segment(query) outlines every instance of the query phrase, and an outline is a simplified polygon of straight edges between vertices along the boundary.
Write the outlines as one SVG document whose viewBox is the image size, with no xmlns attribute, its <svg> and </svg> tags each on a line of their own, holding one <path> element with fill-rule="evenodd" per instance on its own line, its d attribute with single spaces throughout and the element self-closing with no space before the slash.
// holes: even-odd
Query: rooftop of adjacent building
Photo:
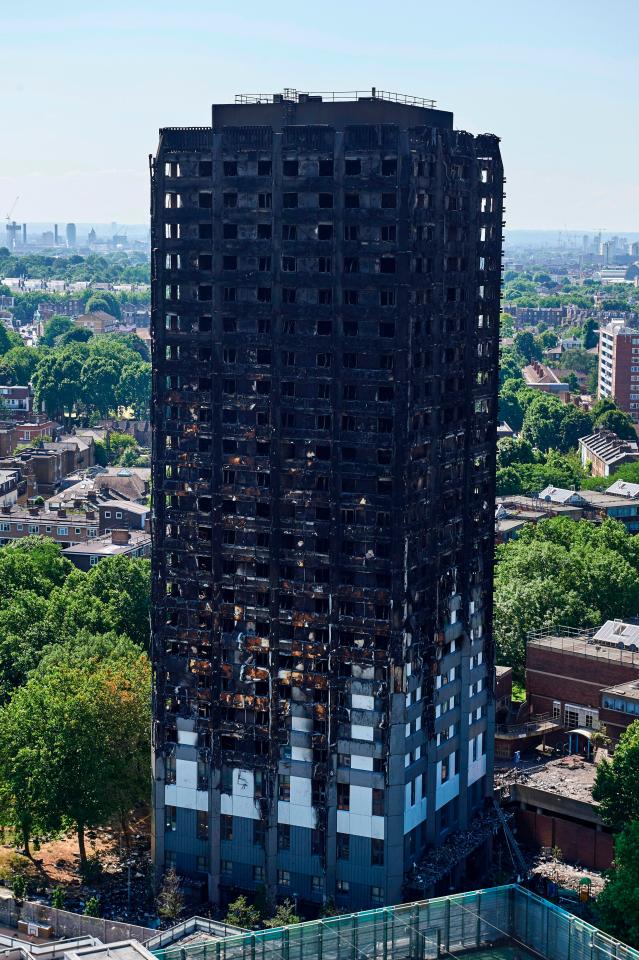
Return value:
<svg viewBox="0 0 639 960">
<path fill-rule="evenodd" d="M 527 644 L 529 649 L 540 648 L 571 655 L 581 656 L 593 659 L 610 661 L 630 667 L 639 667 L 639 622 L 632 622 L 617 620 L 608 620 L 597 630 L 590 628 L 580 629 L 562 626 L 543 628 L 529 632 Z"/>
<path fill-rule="evenodd" d="M 62 554 L 102 556 L 115 556 L 148 546 L 151 541 L 151 534 L 143 530 L 113 530 L 110 534 L 92 539 L 88 542 L 75 544 L 63 549 Z"/>
<path fill-rule="evenodd" d="M 524 378 L 528 386 L 543 385 L 553 386 L 557 388 L 564 387 L 568 391 L 568 385 L 561 382 L 553 370 L 534 359 L 530 364 L 524 367 L 523 372 Z"/>
<path fill-rule="evenodd" d="M 599 429 L 588 435 L 579 439 L 579 446 L 594 455 L 605 463 L 611 464 L 632 454 L 639 456 L 639 444 L 635 441 L 624 440 L 611 430 Z"/>
<path fill-rule="evenodd" d="M 614 696 L 619 696 L 639 702 L 639 680 L 632 680 L 605 688 L 602 693 Z"/>
</svg>

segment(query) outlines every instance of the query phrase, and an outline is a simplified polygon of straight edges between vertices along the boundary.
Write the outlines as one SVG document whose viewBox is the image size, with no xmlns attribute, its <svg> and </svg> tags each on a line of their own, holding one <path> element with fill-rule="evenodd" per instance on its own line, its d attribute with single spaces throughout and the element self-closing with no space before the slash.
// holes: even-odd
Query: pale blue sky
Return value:
<svg viewBox="0 0 639 960">
<path fill-rule="evenodd" d="M 230 100 L 236 92 L 275 92 L 286 86 L 309 90 L 387 89 L 436 99 L 440 107 L 454 111 L 456 126 L 474 132 L 494 132 L 501 137 L 507 177 L 507 223 L 512 228 L 639 230 L 639 127 L 637 112 L 639 4 L 636 0 L 398 0 L 244 0 L 241 4 L 211 0 L 55 0 L 32 0 L 19 6 L 6 1 L 1 5 L 0 98 L 0 216 L 20 193 L 15 219 L 142 222 L 148 217 L 148 153 L 155 150 L 158 126 L 208 124 L 211 103 Z"/>
</svg>

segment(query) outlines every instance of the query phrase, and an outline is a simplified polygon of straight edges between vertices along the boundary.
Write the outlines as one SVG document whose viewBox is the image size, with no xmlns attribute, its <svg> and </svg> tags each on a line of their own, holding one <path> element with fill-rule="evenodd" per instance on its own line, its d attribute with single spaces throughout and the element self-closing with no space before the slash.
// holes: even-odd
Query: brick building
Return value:
<svg viewBox="0 0 639 960">
<path fill-rule="evenodd" d="M 350 95 L 286 94 L 213 106 L 211 127 L 162 129 L 152 182 L 154 515 L 153 601 L 155 798 L 154 855 L 158 871 L 169 865 L 207 885 L 212 902 L 265 886 L 272 900 L 293 893 L 316 906 L 330 898 L 347 908 L 399 901 L 407 872 L 452 830 L 469 826 L 492 792 L 493 646 L 491 625 L 498 332 L 502 218 L 502 169 L 497 138 L 454 131 L 452 114 L 434 109 L 433 104 L 374 91 Z"/>
<path fill-rule="evenodd" d="M 133 558 L 149 558 L 151 553 L 151 534 L 145 531 L 113 529 L 110 534 L 96 537 L 85 542 L 79 541 L 64 548 L 62 552 L 64 557 L 69 560 L 80 569 L 86 572 L 102 560 L 110 557 L 121 556 L 127 556 Z"/>
<path fill-rule="evenodd" d="M 602 477 L 608 477 L 625 464 L 639 461 L 639 444 L 635 441 L 623 440 L 610 430 L 598 429 L 592 434 L 578 439 L 579 451 L 582 465 L 585 469 L 589 465 L 593 476 Z"/>
<path fill-rule="evenodd" d="M 578 631 L 568 629 L 531 635 L 527 643 L 526 666 L 526 688 L 530 712 L 535 715 L 546 714 L 563 725 L 566 730 L 578 728 L 597 730 L 603 722 L 601 712 L 611 708 L 603 706 L 604 691 L 639 679 L 639 625 L 617 621 L 608 621 L 597 631 Z M 609 732 L 612 737 L 622 727 L 618 722 Z"/>
<path fill-rule="evenodd" d="M 623 320 L 613 320 L 599 329 L 599 365 L 598 398 L 613 398 L 618 406 L 630 415 L 635 422 L 639 422 L 639 331 L 626 326 Z"/>
</svg>

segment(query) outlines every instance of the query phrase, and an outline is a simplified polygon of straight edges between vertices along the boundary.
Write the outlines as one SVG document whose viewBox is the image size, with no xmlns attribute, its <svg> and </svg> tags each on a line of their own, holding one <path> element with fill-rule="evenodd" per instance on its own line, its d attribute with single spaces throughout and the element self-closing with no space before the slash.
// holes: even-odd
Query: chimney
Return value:
<svg viewBox="0 0 639 960">
<path fill-rule="evenodd" d="M 89 520 L 94 520 L 96 519 L 96 515 L 95 511 L 91 510 L 87 510 L 86 513 L 86 519 Z"/>
<path fill-rule="evenodd" d="M 67 514 L 66 509 L 62 508 L 58 508 L 58 517 L 62 518 L 66 518 Z"/>
<path fill-rule="evenodd" d="M 120 530 L 114 529 L 111 534 L 112 538 L 112 544 L 124 545 L 129 543 L 131 536 L 129 530 Z"/>
</svg>

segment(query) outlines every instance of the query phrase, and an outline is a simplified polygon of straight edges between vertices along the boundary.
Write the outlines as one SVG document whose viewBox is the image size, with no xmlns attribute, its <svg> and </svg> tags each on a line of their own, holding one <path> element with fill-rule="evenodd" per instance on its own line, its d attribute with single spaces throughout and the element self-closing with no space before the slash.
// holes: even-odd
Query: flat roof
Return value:
<svg viewBox="0 0 639 960">
<path fill-rule="evenodd" d="M 541 766 L 529 768 L 522 779 L 522 785 L 580 801 L 594 804 L 592 794 L 596 773 L 596 765 L 592 762 L 588 762 L 576 754 L 551 761 Z"/>
<path fill-rule="evenodd" d="M 639 680 L 633 680 L 605 688 L 602 693 L 617 695 L 627 697 L 627 698 L 639 701 Z"/>
<path fill-rule="evenodd" d="M 63 554 L 80 554 L 110 556 L 128 552 L 151 542 L 151 534 L 141 530 L 131 530 L 130 539 L 123 543 L 113 543 L 111 535 L 94 538 L 87 542 L 72 545 L 61 550 Z"/>
<path fill-rule="evenodd" d="M 639 653 L 626 649 L 622 649 L 612 646 L 597 644 L 585 637 L 568 637 L 556 635 L 550 635 L 541 637 L 531 637 L 527 643 L 528 647 L 543 648 L 570 655 L 584 656 L 589 658 L 615 662 L 639 668 Z"/>
</svg>

